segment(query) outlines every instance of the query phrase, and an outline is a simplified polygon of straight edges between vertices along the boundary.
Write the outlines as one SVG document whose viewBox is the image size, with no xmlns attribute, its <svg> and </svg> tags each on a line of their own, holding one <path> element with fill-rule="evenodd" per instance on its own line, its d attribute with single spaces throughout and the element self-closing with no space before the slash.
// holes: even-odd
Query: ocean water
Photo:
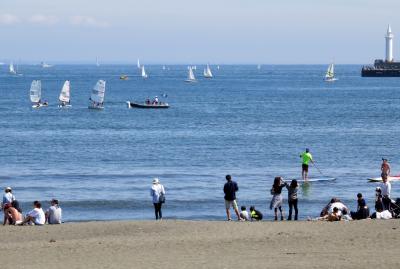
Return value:
<svg viewBox="0 0 400 269">
<path fill-rule="evenodd" d="M 187 66 L 167 66 L 169 70 L 163 70 L 161 65 L 146 66 L 150 79 L 142 80 L 135 65 L 103 65 L 99 67 L 86 65 L 57 65 L 48 69 L 21 65 L 19 69 L 23 76 L 10 76 L 5 65 L 0 72 L 0 187 L 12 186 L 17 199 L 21 201 L 25 212 L 30 209 L 32 200 L 41 200 L 46 208 L 51 198 L 59 198 L 66 221 L 136 219 L 153 219 L 153 210 L 149 189 L 153 178 L 158 176 L 165 187 L 167 202 L 163 208 L 164 218 L 222 220 L 226 218 L 222 190 L 226 174 L 231 174 L 239 184 L 238 205 L 254 205 L 265 214 L 266 219 L 272 219 L 273 213 L 268 207 L 271 197 L 270 190 L 274 177 L 280 175 L 287 179 L 301 177 L 301 162 L 299 155 L 306 147 L 310 148 L 318 167 L 325 176 L 336 177 L 334 182 L 316 182 L 300 188 L 299 195 L 300 219 L 317 216 L 324 205 L 334 196 L 340 198 L 352 209 L 356 209 L 356 194 L 361 191 L 372 209 L 376 184 L 367 182 L 368 177 L 379 176 L 382 156 L 388 158 L 392 166 L 392 174 L 400 173 L 400 128 L 398 124 L 400 116 L 400 78 L 361 78 L 359 65 L 337 65 L 336 70 L 339 80 L 328 84 L 322 80 L 327 65 L 295 65 L 279 66 L 265 65 L 259 70 L 253 65 L 221 66 L 219 71 L 212 65 L 215 78 L 208 80 L 201 77 L 203 66 L 198 65 L 196 75 L 200 81 L 195 84 L 186 84 Z M 127 109 L 126 100 L 139 100 L 167 93 L 166 101 L 172 106 L 167 110 L 149 110 Z M 107 80 L 104 112 L 87 109 L 89 94 L 98 79 Z M 50 102 L 50 107 L 35 110 L 31 108 L 29 97 L 30 82 L 34 79 L 42 80 L 42 97 Z M 57 109 L 57 98 L 65 79 L 71 80 L 72 107 L 68 109 Z M 392 197 L 400 197 L 400 183 L 393 183 Z M 310 177 L 322 177 L 318 170 L 310 167 Z M 126 81 L 119 80 L 120 74 L 126 74 L 131 78 Z"/>
</svg>

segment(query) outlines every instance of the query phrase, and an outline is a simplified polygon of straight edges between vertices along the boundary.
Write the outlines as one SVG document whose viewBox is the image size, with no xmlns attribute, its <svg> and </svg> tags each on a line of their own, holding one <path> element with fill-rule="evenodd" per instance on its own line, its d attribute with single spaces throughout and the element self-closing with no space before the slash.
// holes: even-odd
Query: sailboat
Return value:
<svg viewBox="0 0 400 269">
<path fill-rule="evenodd" d="M 96 58 L 96 66 L 99 67 L 100 65 L 98 58 L 97 56 Z"/>
<path fill-rule="evenodd" d="M 148 76 L 145 70 L 144 66 L 145 65 L 141 66 L 141 75 L 143 79 L 147 79 L 148 77 Z"/>
<path fill-rule="evenodd" d="M 11 62 L 9 66 L 9 73 L 13 75 L 16 75 L 17 73 L 14 67 L 13 62 Z"/>
<path fill-rule="evenodd" d="M 207 65 L 206 69 L 204 69 L 204 73 L 203 74 L 205 78 L 212 78 L 213 76 L 210 68 L 208 64 Z"/>
<path fill-rule="evenodd" d="M 39 108 L 43 106 L 47 106 L 48 104 L 46 101 L 42 103 L 41 100 L 41 81 L 39 80 L 33 80 L 31 84 L 30 93 L 30 99 L 32 103 L 33 103 L 32 108 Z"/>
<path fill-rule="evenodd" d="M 188 76 L 187 80 L 184 81 L 188 82 L 192 82 L 190 83 L 196 82 L 197 82 L 197 81 L 194 75 L 193 70 L 191 66 L 189 66 L 188 69 Z"/>
<path fill-rule="evenodd" d="M 332 62 L 329 66 L 325 76 L 325 81 L 330 82 L 332 82 L 337 80 L 339 79 L 335 78 L 334 73 L 334 65 Z"/>
<path fill-rule="evenodd" d="M 105 86 L 106 82 L 103 80 L 98 80 L 96 84 L 91 93 L 90 102 L 88 108 L 91 109 L 102 109 L 104 108 L 104 104 Z"/>
<path fill-rule="evenodd" d="M 49 68 L 53 66 L 44 62 L 41 62 L 42 69 L 43 68 Z"/>
<path fill-rule="evenodd" d="M 141 67 L 139 59 L 137 59 L 137 68 L 140 69 Z"/>
<path fill-rule="evenodd" d="M 64 108 L 71 107 L 70 100 L 70 81 L 66 80 L 68 81 L 65 81 L 60 93 L 59 98 L 60 103 L 59 106 L 60 108 Z"/>
</svg>

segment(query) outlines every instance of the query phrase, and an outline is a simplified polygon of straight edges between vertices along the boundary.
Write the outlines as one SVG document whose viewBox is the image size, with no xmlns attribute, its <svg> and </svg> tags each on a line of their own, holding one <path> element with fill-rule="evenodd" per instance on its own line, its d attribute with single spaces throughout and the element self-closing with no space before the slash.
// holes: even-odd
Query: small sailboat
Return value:
<svg viewBox="0 0 400 269">
<path fill-rule="evenodd" d="M 91 109 L 99 109 L 99 110 L 104 108 L 104 104 L 105 86 L 106 82 L 103 80 L 98 80 L 96 84 L 91 93 L 90 102 L 88 108 Z"/>
<path fill-rule="evenodd" d="M 192 82 L 190 83 L 196 82 L 197 82 L 197 81 L 194 75 L 193 70 L 191 66 L 189 66 L 188 69 L 188 76 L 187 80 L 184 81 L 188 82 Z"/>
<path fill-rule="evenodd" d="M 96 57 L 96 66 L 99 67 L 100 65 L 98 57 Z"/>
<path fill-rule="evenodd" d="M 13 62 L 11 62 L 9 66 L 9 73 L 13 75 L 16 75 L 17 73 L 14 67 Z"/>
<path fill-rule="evenodd" d="M 139 59 L 137 59 L 137 68 L 140 69 L 141 67 Z"/>
<path fill-rule="evenodd" d="M 212 78 L 213 76 L 210 68 L 208 64 L 207 65 L 207 66 L 204 70 L 203 74 L 205 78 Z"/>
<path fill-rule="evenodd" d="M 70 81 L 66 80 L 68 81 L 65 81 L 60 93 L 59 98 L 60 103 L 58 107 L 63 108 L 71 107 L 70 100 Z"/>
<path fill-rule="evenodd" d="M 124 75 L 124 74 L 120 76 L 120 80 L 128 80 L 129 79 L 128 75 Z"/>
<path fill-rule="evenodd" d="M 46 101 L 42 103 L 41 100 L 41 81 L 39 80 L 33 80 L 31 84 L 30 93 L 30 99 L 32 103 L 33 103 L 32 108 L 39 108 L 43 106 L 48 106 L 48 104 Z"/>
<path fill-rule="evenodd" d="M 334 65 L 332 62 L 329 66 L 325 76 L 325 81 L 330 82 L 332 82 L 337 80 L 339 79 L 335 78 L 334 73 Z"/>
<path fill-rule="evenodd" d="M 141 75 L 143 79 L 147 79 L 148 77 L 147 73 L 146 73 L 144 65 L 142 66 L 141 67 Z"/>
</svg>

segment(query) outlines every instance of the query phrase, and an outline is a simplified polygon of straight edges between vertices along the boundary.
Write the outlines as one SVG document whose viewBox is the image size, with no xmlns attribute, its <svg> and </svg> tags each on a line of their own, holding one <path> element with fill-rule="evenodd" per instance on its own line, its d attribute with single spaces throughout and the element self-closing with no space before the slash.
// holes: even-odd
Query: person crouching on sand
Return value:
<svg viewBox="0 0 400 269">
<path fill-rule="evenodd" d="M 260 211 L 256 210 L 254 206 L 251 206 L 250 209 L 250 215 L 252 220 L 261 221 L 263 219 L 263 215 Z"/>
<path fill-rule="evenodd" d="M 248 213 L 245 206 L 241 206 L 241 210 L 240 215 L 241 218 L 246 221 L 250 221 L 251 219 L 249 212 Z"/>
<path fill-rule="evenodd" d="M 283 199 L 281 192 L 282 194 L 282 189 L 285 185 L 284 181 L 283 181 L 282 177 L 275 177 L 273 187 L 272 185 L 271 193 L 273 196 L 270 203 L 270 210 L 274 209 L 275 219 L 275 221 L 278 220 L 277 210 L 279 209 L 281 216 L 281 220 L 284 220 L 284 215 L 282 207 Z"/>
<path fill-rule="evenodd" d="M 228 221 L 231 221 L 230 208 L 232 206 L 239 221 L 242 220 L 239 213 L 237 204 L 236 199 L 236 193 L 239 189 L 237 184 L 236 182 L 232 180 L 230 175 L 226 175 L 226 182 L 223 189 L 225 196 L 224 194 L 226 212 Z"/>
</svg>

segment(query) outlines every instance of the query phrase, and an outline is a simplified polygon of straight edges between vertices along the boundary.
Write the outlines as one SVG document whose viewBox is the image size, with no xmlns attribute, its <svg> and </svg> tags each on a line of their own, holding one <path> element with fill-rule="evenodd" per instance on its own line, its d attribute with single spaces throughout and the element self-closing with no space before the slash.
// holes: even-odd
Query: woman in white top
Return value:
<svg viewBox="0 0 400 269">
<path fill-rule="evenodd" d="M 158 178 L 154 178 L 152 184 L 152 185 L 150 192 L 151 197 L 152 195 L 153 206 L 154 204 L 155 214 L 156 220 L 160 219 L 161 221 L 162 217 L 162 213 L 161 209 L 162 205 L 165 201 L 164 194 L 165 196 L 165 191 L 163 185 L 161 184 L 160 183 Z M 161 200 L 160 198 L 161 196 Z"/>
</svg>

